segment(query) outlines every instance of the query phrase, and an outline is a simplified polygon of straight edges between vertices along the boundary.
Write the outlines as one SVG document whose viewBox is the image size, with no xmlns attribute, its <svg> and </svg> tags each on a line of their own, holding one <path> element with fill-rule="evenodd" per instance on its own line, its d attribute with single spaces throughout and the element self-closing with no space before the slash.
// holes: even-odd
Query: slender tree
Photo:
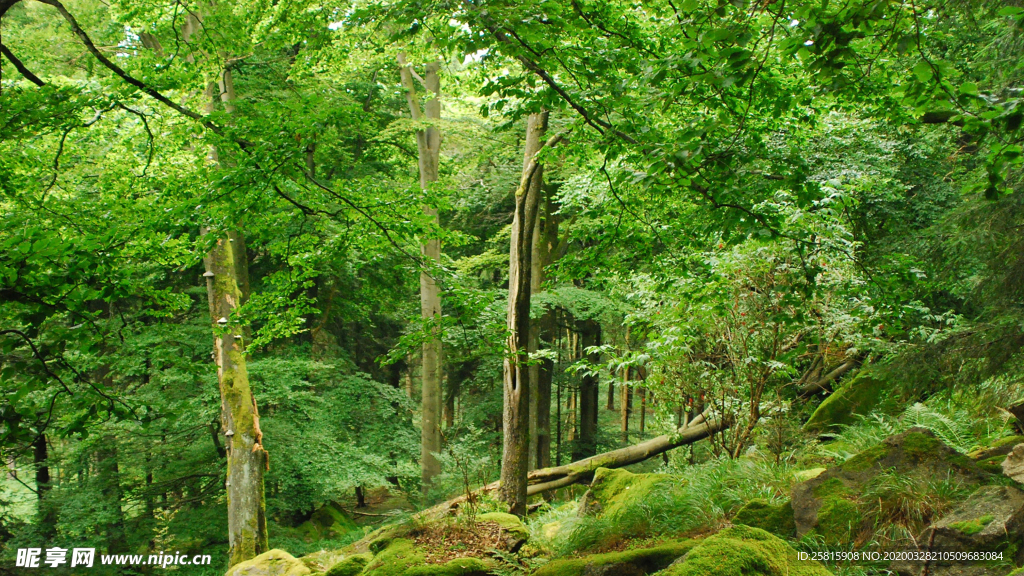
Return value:
<svg viewBox="0 0 1024 576">
<path fill-rule="evenodd" d="M 421 318 L 430 326 L 431 336 L 423 343 L 421 370 L 422 377 L 421 450 L 422 484 L 426 490 L 436 475 L 440 473 L 440 464 L 435 455 L 441 450 L 442 382 L 440 319 L 441 309 L 439 288 L 432 271 L 425 266 L 440 262 L 440 239 L 431 237 L 421 244 L 421 253 L 426 261 L 420 276 Z M 397 57 L 400 66 L 401 80 L 405 89 L 411 116 L 414 121 L 440 119 L 441 108 L 440 95 L 439 62 L 428 63 L 421 82 L 429 93 L 428 99 L 421 107 L 414 82 L 414 71 L 403 53 Z M 416 131 L 420 185 L 425 193 L 438 178 L 438 171 L 441 134 L 437 126 L 427 126 Z M 435 207 L 424 206 L 423 210 L 435 224 L 439 224 L 439 215 Z"/>
</svg>

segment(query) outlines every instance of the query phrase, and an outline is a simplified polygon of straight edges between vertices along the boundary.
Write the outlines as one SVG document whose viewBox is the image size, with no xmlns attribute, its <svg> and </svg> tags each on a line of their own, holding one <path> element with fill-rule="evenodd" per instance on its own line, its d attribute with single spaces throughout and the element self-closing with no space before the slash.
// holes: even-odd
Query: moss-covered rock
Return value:
<svg viewBox="0 0 1024 576">
<path fill-rule="evenodd" d="M 861 371 L 845 385 L 836 390 L 821 403 L 804 425 L 804 430 L 810 432 L 824 432 L 838 425 L 854 423 L 856 415 L 865 415 L 877 406 L 884 397 L 888 384 L 877 371 L 865 369 Z"/>
<path fill-rule="evenodd" d="M 316 510 L 311 516 L 309 520 L 299 525 L 297 529 L 306 539 L 311 541 L 316 540 L 337 538 L 358 528 L 354 522 L 338 504 L 331 502 Z"/>
<path fill-rule="evenodd" d="M 332 566 L 325 574 L 325 576 L 358 576 L 372 559 L 372 555 L 368 553 L 363 553 L 350 556 Z"/>
<path fill-rule="evenodd" d="M 274 549 L 246 561 L 235 565 L 226 572 L 225 576 L 307 576 L 312 572 L 306 565 L 283 550 Z"/>
<path fill-rule="evenodd" d="M 733 523 L 759 528 L 781 537 L 790 537 L 794 535 L 796 529 L 792 505 L 790 501 L 779 504 L 773 504 L 763 499 L 754 499 L 744 505 L 735 515 L 732 520 Z"/>
<path fill-rule="evenodd" d="M 609 518 L 614 518 L 647 499 L 656 491 L 669 491 L 679 487 L 679 479 L 666 474 L 635 474 L 623 469 L 598 468 L 595 473 L 590 488 L 581 500 L 580 507 L 580 515 L 597 515 Z"/>
<path fill-rule="evenodd" d="M 592 555 L 579 558 L 552 561 L 536 571 L 533 576 L 643 576 L 657 572 L 667 567 L 691 550 L 697 544 L 692 539 L 678 542 L 671 542 L 648 548 L 641 548 L 619 552 Z"/>
<path fill-rule="evenodd" d="M 529 537 L 529 530 L 523 523 L 521 519 L 511 514 L 498 512 L 492 512 L 479 515 L 475 518 L 478 523 L 493 523 L 498 525 L 501 529 L 501 539 L 505 550 L 513 552 L 518 551 L 527 541 Z"/>
<path fill-rule="evenodd" d="M 1003 552 L 1003 561 L 994 563 L 933 561 L 929 563 L 929 573 L 933 576 L 975 575 L 1001 574 L 1011 562 L 1019 564 L 1024 560 L 1024 491 L 1010 486 L 982 486 L 954 510 L 929 526 L 917 538 L 918 542 L 927 543 L 928 549 L 949 552 Z M 919 562 L 899 562 L 893 564 L 892 569 L 901 575 L 919 575 L 925 566 Z"/>
<path fill-rule="evenodd" d="M 844 463 L 794 487 L 792 501 L 797 536 L 802 536 L 813 531 L 832 544 L 846 543 L 859 533 L 872 527 L 870 518 L 865 517 L 860 497 L 872 480 L 885 472 L 920 480 L 923 484 L 935 478 L 946 478 L 965 486 L 977 486 L 991 481 L 993 476 L 982 469 L 972 460 L 946 446 L 929 431 L 921 428 L 915 428 L 891 437 L 851 458 Z"/>
<path fill-rule="evenodd" d="M 763 530 L 746 526 L 734 526 L 706 539 L 661 574 L 665 576 L 831 576 L 830 572 L 816 562 L 798 559 L 797 552 L 783 540 Z"/>
</svg>

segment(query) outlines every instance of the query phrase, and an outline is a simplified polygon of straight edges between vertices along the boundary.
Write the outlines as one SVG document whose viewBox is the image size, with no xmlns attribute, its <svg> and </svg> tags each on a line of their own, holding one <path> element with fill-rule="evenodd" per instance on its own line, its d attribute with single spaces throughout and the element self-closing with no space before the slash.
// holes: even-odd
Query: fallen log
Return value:
<svg viewBox="0 0 1024 576">
<path fill-rule="evenodd" d="M 731 419 L 713 418 L 709 421 L 706 413 L 699 415 L 688 423 L 670 434 L 665 434 L 640 443 L 600 454 L 565 465 L 534 470 L 528 474 L 528 496 L 534 495 L 589 480 L 598 468 L 619 468 L 640 462 L 678 447 L 691 444 L 728 428 L 731 424 Z M 416 516 L 425 519 L 443 516 L 456 509 L 470 497 L 464 494 L 423 511 Z M 474 498 L 498 490 L 501 482 L 495 481 L 476 490 L 471 494 Z"/>
</svg>

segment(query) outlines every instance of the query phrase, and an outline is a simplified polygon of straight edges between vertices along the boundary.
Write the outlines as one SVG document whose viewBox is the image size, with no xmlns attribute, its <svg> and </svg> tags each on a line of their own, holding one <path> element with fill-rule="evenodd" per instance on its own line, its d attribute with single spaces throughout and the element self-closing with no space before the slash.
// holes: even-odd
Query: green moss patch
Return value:
<svg viewBox="0 0 1024 576">
<path fill-rule="evenodd" d="M 796 551 L 783 540 L 763 530 L 746 526 L 734 526 L 708 538 L 695 547 L 685 556 L 683 561 L 672 566 L 661 574 L 665 576 L 831 576 L 830 572 L 816 562 L 798 560 Z"/>
<path fill-rule="evenodd" d="M 789 537 L 793 535 L 796 529 L 791 502 L 787 501 L 781 504 L 772 504 L 762 499 L 755 499 L 744 505 L 735 515 L 732 520 L 733 523 L 759 528 L 781 537 Z"/>
<path fill-rule="evenodd" d="M 543 566 L 535 572 L 533 576 L 582 576 L 590 571 L 610 574 L 617 573 L 625 574 L 641 572 L 647 574 L 651 574 L 667 567 L 691 550 L 698 543 L 692 540 L 676 541 L 649 548 L 641 548 L 619 552 L 592 555 L 579 558 L 553 561 Z"/>
<path fill-rule="evenodd" d="M 359 554 L 349 557 L 334 565 L 325 573 L 325 576 L 356 576 L 362 572 L 372 558 L 372 554 Z"/>
<path fill-rule="evenodd" d="M 950 524 L 950 527 L 959 531 L 967 535 L 972 535 L 977 534 L 984 530 L 994 519 L 994 515 L 985 515 L 974 520 L 958 522 Z"/>
<path fill-rule="evenodd" d="M 679 486 L 679 480 L 667 474 L 635 474 L 623 469 L 615 469 L 599 468 L 595 473 L 590 489 L 584 500 L 584 506 L 587 512 L 592 512 L 611 518 L 618 516 L 630 508 L 642 502 L 655 492 L 671 490 Z"/>
</svg>

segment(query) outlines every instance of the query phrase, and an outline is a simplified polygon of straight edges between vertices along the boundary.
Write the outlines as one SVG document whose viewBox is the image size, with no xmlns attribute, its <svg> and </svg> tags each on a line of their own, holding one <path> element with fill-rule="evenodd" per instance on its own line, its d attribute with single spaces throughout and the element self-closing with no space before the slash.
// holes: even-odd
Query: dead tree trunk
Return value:
<svg viewBox="0 0 1024 576">
<path fill-rule="evenodd" d="M 504 366 L 503 450 L 501 472 L 501 497 L 508 504 L 510 513 L 521 516 L 526 514 L 526 480 L 531 458 L 529 420 L 530 402 L 530 389 L 528 359 L 530 331 L 530 312 L 533 238 L 539 203 L 541 168 L 537 157 L 543 146 L 542 137 L 547 127 L 547 113 L 530 114 L 528 121 L 524 165 L 521 181 L 515 193 L 515 204 L 510 245 L 509 288 L 507 323 L 509 334 Z"/>
<path fill-rule="evenodd" d="M 421 371 L 422 375 L 421 451 L 422 483 L 424 490 L 428 488 L 434 476 L 440 473 L 440 464 L 435 455 L 441 450 L 441 432 L 440 423 L 442 398 L 441 385 L 442 380 L 440 319 L 441 315 L 440 294 L 433 270 L 424 268 L 420 275 L 421 317 L 431 328 L 431 336 L 423 343 Z M 421 109 L 414 82 L 414 73 L 403 54 L 398 54 L 398 62 L 401 68 L 401 77 L 413 121 L 440 119 L 441 106 L 440 97 L 439 62 L 428 63 L 422 82 L 429 93 L 429 98 Z M 436 126 L 429 126 L 416 131 L 419 163 L 420 186 L 423 191 L 428 190 L 431 184 L 437 181 L 441 135 Z M 426 264 L 437 264 L 440 260 L 440 239 L 430 237 L 420 248 Z M 425 206 L 424 211 L 436 225 L 440 223 L 436 208 Z"/>
</svg>

